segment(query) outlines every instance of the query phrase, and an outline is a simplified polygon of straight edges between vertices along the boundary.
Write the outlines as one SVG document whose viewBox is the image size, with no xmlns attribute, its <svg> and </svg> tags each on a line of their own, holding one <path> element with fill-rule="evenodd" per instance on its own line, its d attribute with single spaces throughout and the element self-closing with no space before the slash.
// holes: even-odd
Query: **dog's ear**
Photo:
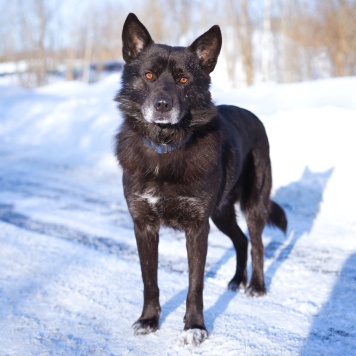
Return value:
<svg viewBox="0 0 356 356">
<path fill-rule="evenodd" d="M 214 69 L 221 49 L 222 41 L 222 37 L 220 27 L 217 25 L 215 25 L 202 35 L 195 40 L 188 48 L 197 55 L 204 70 L 208 73 L 212 72 Z"/>
<path fill-rule="evenodd" d="M 130 62 L 133 59 L 147 46 L 153 43 L 152 39 L 149 33 L 143 24 L 139 20 L 135 14 L 131 13 L 127 17 L 123 27 L 122 37 L 123 47 L 123 57 L 126 63 Z"/>
</svg>

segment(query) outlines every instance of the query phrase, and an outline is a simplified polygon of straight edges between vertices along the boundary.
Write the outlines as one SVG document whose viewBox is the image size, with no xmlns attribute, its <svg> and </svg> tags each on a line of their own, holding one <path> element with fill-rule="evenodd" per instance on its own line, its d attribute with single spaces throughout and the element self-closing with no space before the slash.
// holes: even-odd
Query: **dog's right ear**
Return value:
<svg viewBox="0 0 356 356">
<path fill-rule="evenodd" d="M 127 17 L 123 27 L 122 37 L 123 47 L 123 57 L 126 63 L 130 62 L 133 59 L 147 46 L 154 43 L 149 33 L 143 24 L 139 20 L 135 14 L 130 13 Z"/>
</svg>

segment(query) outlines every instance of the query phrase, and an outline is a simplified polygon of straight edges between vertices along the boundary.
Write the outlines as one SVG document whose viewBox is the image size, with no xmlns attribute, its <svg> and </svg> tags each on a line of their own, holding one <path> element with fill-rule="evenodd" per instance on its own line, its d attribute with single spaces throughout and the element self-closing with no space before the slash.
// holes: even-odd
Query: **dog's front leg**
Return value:
<svg viewBox="0 0 356 356">
<path fill-rule="evenodd" d="M 134 227 L 137 244 L 141 267 L 142 276 L 144 287 L 144 303 L 141 317 L 133 324 L 134 333 L 137 335 L 150 333 L 156 331 L 158 327 L 161 309 L 159 302 L 159 290 L 157 282 L 158 256 L 159 226 L 145 225 L 135 223 Z"/>
<path fill-rule="evenodd" d="M 204 322 L 203 307 L 203 296 L 204 274 L 206 259 L 209 228 L 209 222 L 207 221 L 193 228 L 189 227 L 186 231 L 186 241 L 189 270 L 189 288 L 186 303 L 186 313 L 184 319 L 185 324 L 183 336 L 183 341 L 188 344 L 199 345 L 208 336 Z"/>
</svg>

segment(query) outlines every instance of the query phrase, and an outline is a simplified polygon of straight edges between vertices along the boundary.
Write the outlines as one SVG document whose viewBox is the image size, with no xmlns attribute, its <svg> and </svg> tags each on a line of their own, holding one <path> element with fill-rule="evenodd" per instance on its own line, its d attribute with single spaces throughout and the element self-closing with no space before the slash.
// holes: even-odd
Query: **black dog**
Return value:
<svg viewBox="0 0 356 356">
<path fill-rule="evenodd" d="M 246 286 L 247 280 L 246 268 L 248 241 L 236 222 L 234 204 L 238 202 L 246 217 L 252 248 L 252 276 L 246 292 L 250 295 L 262 295 L 266 293 L 263 270 L 263 247 L 261 236 L 266 222 L 286 231 L 287 219 L 282 208 L 270 200 L 271 182 L 271 169 L 268 141 L 264 127 L 257 117 L 248 111 L 234 106 L 213 106 L 209 90 L 210 74 L 216 65 L 222 42 L 220 27 L 214 26 L 186 48 L 155 44 L 146 29 L 134 14 L 129 14 L 123 28 L 123 57 L 126 63 L 122 77 L 122 87 L 116 98 L 125 119 L 117 136 L 116 154 L 123 169 L 123 184 L 128 207 L 133 219 L 144 286 L 144 303 L 142 315 L 133 326 L 136 335 L 157 331 L 160 314 L 159 292 L 157 280 L 159 229 L 163 225 L 185 231 L 189 270 L 189 288 L 186 303 L 184 342 L 198 344 L 207 337 L 203 314 L 203 286 L 210 216 L 218 228 L 232 240 L 237 256 L 236 272 L 228 287 L 233 290 Z"/>
</svg>

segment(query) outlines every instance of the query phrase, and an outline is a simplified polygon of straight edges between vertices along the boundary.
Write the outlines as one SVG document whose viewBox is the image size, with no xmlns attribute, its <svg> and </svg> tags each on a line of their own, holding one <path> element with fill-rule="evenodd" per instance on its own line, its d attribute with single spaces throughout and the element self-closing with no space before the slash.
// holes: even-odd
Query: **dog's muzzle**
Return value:
<svg viewBox="0 0 356 356">
<path fill-rule="evenodd" d="M 155 108 L 158 112 L 164 113 L 172 110 L 173 106 L 173 101 L 170 97 L 163 95 L 160 96 L 156 97 L 153 102 L 153 104 Z"/>
</svg>

